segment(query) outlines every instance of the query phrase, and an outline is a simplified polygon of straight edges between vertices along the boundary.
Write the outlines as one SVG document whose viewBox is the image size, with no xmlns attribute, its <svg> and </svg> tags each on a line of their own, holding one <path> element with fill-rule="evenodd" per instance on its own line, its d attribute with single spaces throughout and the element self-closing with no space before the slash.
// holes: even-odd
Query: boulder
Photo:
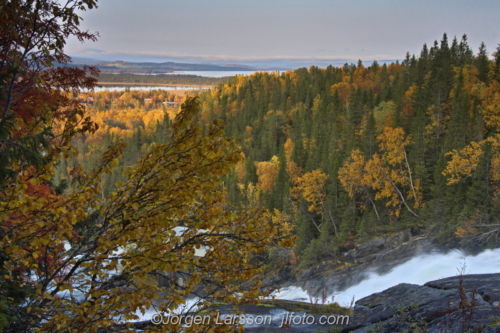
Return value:
<svg viewBox="0 0 500 333">
<path fill-rule="evenodd" d="M 342 329 L 342 333 L 353 332 L 357 333 L 372 332 L 380 332 L 391 333 L 400 332 L 405 330 L 413 332 L 420 328 L 422 332 L 434 333 L 451 332 L 469 332 L 500 333 L 500 309 L 495 305 L 499 298 L 500 274 L 481 274 L 479 275 L 467 275 L 447 278 L 429 282 L 422 286 L 411 284 L 400 284 L 379 293 L 373 294 L 359 300 L 355 303 L 354 312 L 348 325 Z"/>
<path fill-rule="evenodd" d="M 471 290 L 475 288 L 485 301 L 493 305 L 494 302 L 500 301 L 500 274 L 471 274 L 462 276 L 463 284 L 466 290 Z M 425 285 L 433 288 L 447 290 L 452 289 L 456 289 L 460 279 L 459 275 L 454 277 L 450 277 L 434 281 L 428 282 Z"/>
</svg>

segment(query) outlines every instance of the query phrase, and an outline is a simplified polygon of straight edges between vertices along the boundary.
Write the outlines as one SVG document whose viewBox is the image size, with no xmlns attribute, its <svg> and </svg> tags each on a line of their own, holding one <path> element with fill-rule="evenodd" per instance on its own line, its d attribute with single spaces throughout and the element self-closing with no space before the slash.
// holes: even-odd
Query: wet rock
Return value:
<svg viewBox="0 0 500 333">
<path fill-rule="evenodd" d="M 376 238 L 365 243 L 359 244 L 355 249 L 348 252 L 344 255 L 344 260 L 337 263 L 325 263 L 313 267 L 303 271 L 295 278 L 287 280 L 281 280 L 280 287 L 295 286 L 300 287 L 308 292 L 313 297 L 320 297 L 324 294 L 331 294 L 335 292 L 339 292 L 359 283 L 363 280 L 368 277 L 371 272 L 375 272 L 379 274 L 384 274 L 394 267 L 405 262 L 415 256 L 431 252 L 436 249 L 431 242 L 424 237 L 419 237 L 411 238 L 409 231 L 402 232 L 383 238 Z"/>
<path fill-rule="evenodd" d="M 367 242 L 357 245 L 356 248 L 358 255 L 368 254 L 372 253 L 381 249 L 386 242 L 387 241 L 383 238 L 376 238 Z"/>
<path fill-rule="evenodd" d="M 342 333 L 353 332 L 357 333 L 370 332 L 399 332 L 403 330 L 414 331 L 416 327 L 425 328 L 425 332 L 433 333 L 448 332 L 460 332 L 464 331 L 493 333 L 500 332 L 500 310 L 492 305 L 497 294 L 497 290 L 500 286 L 500 274 L 486 274 L 482 275 L 466 275 L 462 277 L 463 289 L 458 288 L 461 277 L 452 277 L 429 282 L 422 286 L 410 284 L 400 284 L 382 292 L 370 295 L 357 301 L 354 309 L 354 313 L 348 326 L 344 327 Z"/>
<path fill-rule="evenodd" d="M 463 284 L 466 290 L 471 290 L 475 288 L 485 301 L 493 305 L 494 302 L 500 301 L 500 274 L 471 274 L 463 276 Z M 424 285 L 434 288 L 441 289 L 456 289 L 459 282 L 459 276 L 451 277 L 429 282 Z"/>
<path fill-rule="evenodd" d="M 267 275 L 262 278 L 262 285 L 266 287 L 269 286 L 273 287 L 278 286 L 284 285 L 285 283 L 289 283 L 295 281 L 295 278 L 289 266 L 284 269 L 271 271 Z"/>
</svg>

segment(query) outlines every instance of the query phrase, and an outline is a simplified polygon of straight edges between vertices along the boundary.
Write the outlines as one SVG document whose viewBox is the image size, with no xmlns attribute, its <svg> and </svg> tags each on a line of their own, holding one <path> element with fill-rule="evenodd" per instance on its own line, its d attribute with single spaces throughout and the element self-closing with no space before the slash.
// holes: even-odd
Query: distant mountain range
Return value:
<svg viewBox="0 0 500 333">
<path fill-rule="evenodd" d="M 85 65 L 91 65 L 98 68 L 103 72 L 108 73 L 145 73 L 164 73 L 182 71 L 247 71 L 270 70 L 284 70 L 284 68 L 255 67 L 251 66 L 236 64 L 223 64 L 225 65 L 207 64 L 179 63 L 171 62 L 156 63 L 152 62 L 137 62 L 115 61 L 104 62 L 91 59 L 77 58 L 73 58 L 72 66 L 79 67 Z"/>
</svg>

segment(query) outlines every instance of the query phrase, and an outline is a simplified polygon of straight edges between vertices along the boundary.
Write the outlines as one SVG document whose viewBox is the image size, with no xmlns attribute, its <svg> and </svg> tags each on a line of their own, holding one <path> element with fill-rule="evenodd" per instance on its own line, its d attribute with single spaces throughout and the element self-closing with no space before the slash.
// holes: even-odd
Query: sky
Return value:
<svg viewBox="0 0 500 333">
<path fill-rule="evenodd" d="M 404 59 L 407 52 L 418 55 L 424 43 L 430 45 L 447 33 L 450 40 L 455 36 L 460 40 L 464 33 L 468 36 L 469 45 L 476 53 L 481 42 L 485 43 L 490 54 L 494 52 L 500 42 L 500 1 L 494 0 L 248 0 L 99 0 L 97 9 L 81 13 L 83 29 L 100 33 L 98 41 L 81 43 L 74 39 L 67 40 L 66 51 L 71 56 L 110 61 L 116 60 L 131 61 L 207 63 L 235 63 L 253 65 L 286 65 L 293 67 L 312 65 L 324 66 L 328 64 L 341 65 L 346 62 L 355 62 L 359 59 L 365 62 Z"/>
</svg>

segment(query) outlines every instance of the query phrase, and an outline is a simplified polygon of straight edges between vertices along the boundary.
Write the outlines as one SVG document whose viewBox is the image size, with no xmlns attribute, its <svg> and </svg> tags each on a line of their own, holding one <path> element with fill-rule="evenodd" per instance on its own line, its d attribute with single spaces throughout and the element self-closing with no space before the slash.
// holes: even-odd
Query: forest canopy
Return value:
<svg viewBox="0 0 500 333">
<path fill-rule="evenodd" d="M 171 313 L 182 305 L 188 295 L 199 295 L 197 311 L 206 311 L 211 302 L 249 303 L 268 293 L 256 277 L 264 268 L 297 264 L 303 268 L 341 256 L 366 239 L 405 230 L 414 235 L 424 235 L 443 245 L 498 246 L 500 197 L 500 45 L 490 56 L 484 44 L 474 53 L 465 36 L 449 41 L 446 34 L 430 47 L 424 45 L 419 55 L 409 55 L 401 62 L 365 65 L 361 62 L 340 67 L 312 67 L 277 73 L 259 72 L 249 76 L 236 76 L 197 96 L 182 98 L 164 91 L 82 92 L 96 87 L 97 68 L 67 66 L 71 59 L 63 52 L 66 39 L 72 35 L 83 41 L 96 39 L 95 34 L 80 30 L 78 12 L 95 8 L 97 1 L 0 0 L 0 110 L 0 328 L 7 332 L 40 330 L 58 331 L 64 328 L 94 332 L 104 328 L 122 331 L 134 330 L 133 322 L 148 310 Z M 294 232 L 297 238 L 296 252 L 291 251 Z M 174 324 L 160 329 L 178 330 Z"/>
<path fill-rule="evenodd" d="M 249 76 L 237 76 L 200 95 L 201 110 L 200 121 L 203 126 L 218 118 L 225 120 L 227 136 L 238 138 L 241 159 L 224 181 L 228 189 L 228 199 L 234 203 L 259 206 L 274 212 L 295 227 L 300 264 L 308 266 L 350 250 L 358 243 L 375 236 L 409 230 L 413 236 L 424 235 L 445 246 L 495 246 L 499 229 L 497 220 L 499 184 L 498 155 L 500 47 L 490 54 L 482 43 L 476 53 L 469 47 L 466 35 L 449 41 L 446 33 L 440 42 L 436 41 L 430 47 L 424 45 L 419 55 L 407 54 L 404 61 L 382 65 L 375 61 L 367 67 L 361 62 L 337 67 L 299 69 L 280 73 L 259 72 Z M 161 103 L 177 100 L 173 96 L 159 92 L 128 92 L 119 94 L 99 93 L 87 108 L 99 124 L 98 135 L 78 143 L 80 154 L 74 159 L 92 164 L 102 146 L 99 142 L 110 142 L 120 135 L 129 143 L 119 167 L 129 165 L 154 142 L 162 142 L 150 125 L 157 121 L 156 131 L 166 126 L 178 109 Z M 109 193 L 120 174 L 113 174 L 103 182 L 103 193 Z M 162 112 L 171 115 L 161 120 Z"/>
<path fill-rule="evenodd" d="M 257 73 L 248 77 L 239 76 L 201 96 L 202 116 L 206 121 L 220 117 L 226 121 L 228 135 L 239 138 L 245 161 L 228 178 L 230 199 L 235 202 L 251 202 L 257 200 L 261 206 L 284 213 L 294 221 L 298 237 L 298 247 L 302 264 L 311 265 L 352 249 L 355 243 L 380 235 L 408 229 L 414 235 L 427 235 L 444 245 L 493 246 L 497 244 L 500 183 L 499 160 L 500 45 L 491 56 L 483 43 L 476 53 L 471 49 L 465 36 L 451 40 L 444 34 L 441 42 L 435 41 L 430 47 L 424 45 L 419 55 L 407 55 L 403 61 L 389 64 L 373 62 L 369 67 L 360 62 L 337 67 L 318 68 L 314 66 L 281 73 Z"/>
</svg>

